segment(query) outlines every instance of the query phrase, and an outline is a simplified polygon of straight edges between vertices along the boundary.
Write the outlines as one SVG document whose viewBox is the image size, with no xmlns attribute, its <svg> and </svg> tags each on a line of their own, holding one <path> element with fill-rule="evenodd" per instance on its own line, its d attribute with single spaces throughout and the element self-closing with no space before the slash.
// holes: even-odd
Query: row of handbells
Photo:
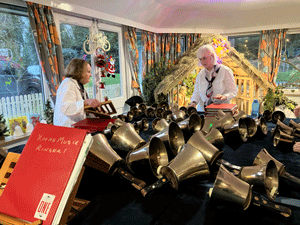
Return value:
<svg viewBox="0 0 300 225">
<path fill-rule="evenodd" d="M 270 200 L 264 207 L 274 210 L 287 217 L 291 215 L 291 210 L 272 203 L 278 194 L 279 176 L 288 177 L 283 165 L 271 156 L 266 149 L 262 149 L 251 166 L 238 167 L 222 159 L 225 140 L 229 142 L 243 143 L 254 136 L 265 137 L 269 131 L 264 117 L 256 118 L 247 117 L 245 113 L 241 111 L 234 115 L 219 110 L 215 117 L 208 117 L 200 116 L 194 111 L 188 112 L 180 109 L 183 113 L 182 119 L 176 119 L 172 115 L 167 117 L 157 117 L 152 121 L 153 134 L 147 142 L 138 134 L 139 129 L 146 130 L 150 126 L 146 118 L 133 123 L 129 123 L 119 117 L 106 131 L 93 135 L 94 141 L 91 147 L 85 164 L 110 175 L 118 174 L 130 181 L 133 186 L 140 191 L 143 196 L 150 196 L 157 189 L 168 184 L 177 191 L 181 182 L 190 178 L 203 181 L 214 179 L 214 185 L 209 192 L 211 198 L 228 201 L 240 205 L 243 209 L 247 209 L 251 202 L 256 202 L 256 206 L 262 198 L 254 195 L 252 189 L 266 196 Z M 175 112 L 180 110 L 174 109 L 169 109 L 167 104 L 160 107 L 167 111 Z M 117 153 L 119 151 L 126 154 L 125 160 Z M 114 126 L 114 131 L 107 135 L 107 131 Z M 141 106 L 139 113 L 134 115 L 142 115 Z M 145 112 L 149 107 L 143 107 Z"/>
</svg>

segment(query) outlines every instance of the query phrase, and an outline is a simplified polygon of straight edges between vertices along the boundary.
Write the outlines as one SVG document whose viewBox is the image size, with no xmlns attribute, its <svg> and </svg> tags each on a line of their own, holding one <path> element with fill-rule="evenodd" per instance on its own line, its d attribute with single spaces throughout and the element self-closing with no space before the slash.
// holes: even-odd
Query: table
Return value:
<svg viewBox="0 0 300 225">
<path fill-rule="evenodd" d="M 82 180 L 76 197 L 91 200 L 90 204 L 73 219 L 67 224 L 72 225 L 82 224 L 86 225 L 113 224 L 123 225 L 156 224 L 180 224 L 184 225 L 199 224 L 253 224 L 257 223 L 264 224 L 300 224 L 300 186 L 282 178 L 280 179 L 278 200 L 296 204 L 293 206 L 287 205 L 292 211 L 294 215 L 290 218 L 286 218 L 252 205 L 246 211 L 237 206 L 221 201 L 217 201 L 209 198 L 208 191 L 213 185 L 214 180 L 203 181 L 196 178 L 189 180 L 182 181 L 179 185 L 179 189 L 175 190 L 169 184 L 158 189 L 148 196 L 143 197 L 139 191 L 134 188 L 126 181 L 118 176 L 108 177 L 105 173 L 87 167 Z M 276 125 L 268 122 L 268 132 L 267 136 L 260 138 L 255 136 L 239 146 L 233 146 L 228 143 L 223 148 L 224 154 L 222 158 L 233 164 L 240 166 L 251 166 L 256 155 L 264 148 L 276 159 L 285 165 L 287 172 L 297 177 L 300 177 L 300 154 L 292 152 L 292 148 L 286 148 L 274 147 L 272 144 L 271 130 Z M 142 132 L 139 135 L 147 142 L 150 135 L 152 135 L 151 127 L 148 131 Z M 283 121 L 288 125 L 289 119 Z M 295 120 L 298 124 L 300 120 Z"/>
</svg>

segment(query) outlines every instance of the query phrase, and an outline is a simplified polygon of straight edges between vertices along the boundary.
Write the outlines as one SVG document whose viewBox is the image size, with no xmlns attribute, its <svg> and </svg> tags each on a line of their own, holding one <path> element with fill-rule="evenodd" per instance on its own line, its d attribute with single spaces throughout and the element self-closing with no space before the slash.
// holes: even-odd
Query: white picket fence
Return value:
<svg viewBox="0 0 300 225">
<path fill-rule="evenodd" d="M 15 118 L 21 116 L 27 116 L 28 122 L 32 116 L 39 116 L 41 121 L 43 116 L 44 106 L 42 93 L 35 93 L 37 94 L 24 95 L 8 97 L 3 97 L 0 101 L 0 114 L 3 114 L 5 121 L 6 119 L 7 126 L 9 126 L 9 119 Z"/>
</svg>

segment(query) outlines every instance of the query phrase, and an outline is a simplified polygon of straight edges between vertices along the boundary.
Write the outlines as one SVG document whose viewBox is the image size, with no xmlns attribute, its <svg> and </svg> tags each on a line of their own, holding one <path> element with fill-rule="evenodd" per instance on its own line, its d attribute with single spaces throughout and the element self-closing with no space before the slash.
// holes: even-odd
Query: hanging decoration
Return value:
<svg viewBox="0 0 300 225">
<path fill-rule="evenodd" d="M 96 21 L 94 21 L 90 29 L 90 34 L 89 36 L 83 44 L 83 48 L 86 54 L 93 54 L 97 48 L 101 48 L 105 51 L 109 51 L 110 49 L 110 43 L 105 35 L 103 31 L 100 31 L 98 22 Z"/>
<path fill-rule="evenodd" d="M 230 46 L 229 41 L 228 43 L 227 39 L 223 39 L 219 38 L 220 39 L 213 39 L 212 44 L 213 48 L 214 48 L 216 53 L 218 57 L 217 61 L 220 65 L 222 62 L 222 57 L 224 57 L 225 56 L 228 51 L 229 53 Z"/>
</svg>

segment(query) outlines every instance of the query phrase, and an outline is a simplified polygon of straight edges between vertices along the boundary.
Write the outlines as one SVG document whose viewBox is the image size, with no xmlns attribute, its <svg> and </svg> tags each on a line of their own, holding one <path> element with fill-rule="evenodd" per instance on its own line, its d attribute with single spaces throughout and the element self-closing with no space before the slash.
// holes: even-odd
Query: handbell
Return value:
<svg viewBox="0 0 300 225">
<path fill-rule="evenodd" d="M 140 103 L 138 104 L 137 105 L 138 109 L 142 112 L 145 112 L 146 108 L 147 110 L 147 105 L 144 103 Z"/>
<path fill-rule="evenodd" d="M 257 125 L 254 119 L 253 119 L 249 117 L 244 117 L 239 119 L 244 120 L 245 124 L 246 123 L 247 130 L 247 134 L 248 136 L 246 137 L 252 137 L 256 134 L 257 130 Z"/>
<path fill-rule="evenodd" d="M 223 155 L 223 151 L 219 151 L 219 149 L 217 148 L 206 139 L 204 135 L 201 131 L 198 131 L 194 133 L 188 141 L 187 143 L 193 146 L 201 152 L 206 160 L 209 166 L 212 166 L 218 158 L 219 158 Z"/>
<path fill-rule="evenodd" d="M 280 144 L 282 145 L 286 145 L 290 146 L 294 144 L 295 143 L 294 136 L 292 136 L 282 131 L 277 127 L 276 127 L 272 136 L 273 146 L 276 147 Z"/>
<path fill-rule="evenodd" d="M 221 158 L 221 163 L 236 176 L 241 179 L 254 186 L 253 188 L 264 189 L 264 191 L 267 195 L 270 200 L 274 200 L 278 194 L 279 182 L 279 177 L 276 165 L 274 161 L 272 160 L 266 163 L 258 165 L 248 166 L 242 166 L 242 167 L 234 165 L 222 159 Z"/>
<path fill-rule="evenodd" d="M 167 151 L 164 144 L 163 143 L 159 138 L 155 137 L 154 137 L 145 145 L 138 149 L 133 150 L 128 153 L 126 157 L 126 162 L 131 171 L 141 176 L 146 177 L 150 179 L 155 176 L 157 178 L 162 178 L 161 174 L 159 172 L 158 168 L 165 166 L 169 163 L 168 158 Z"/>
<path fill-rule="evenodd" d="M 292 127 L 288 126 L 281 121 L 279 120 L 277 120 L 276 125 L 275 129 L 276 128 L 277 128 L 283 132 L 289 135 L 293 136 L 294 130 Z"/>
<path fill-rule="evenodd" d="M 223 148 L 225 144 L 224 137 L 221 132 L 217 129 L 213 128 L 215 129 L 211 129 L 210 132 L 205 135 L 205 138 L 212 144 L 217 148 L 220 150 L 222 150 L 222 148 Z"/>
<path fill-rule="evenodd" d="M 272 119 L 272 111 L 270 110 L 265 110 L 263 113 L 263 117 L 264 117 L 266 121 L 271 121 Z"/>
<path fill-rule="evenodd" d="M 286 168 L 284 164 L 280 162 L 270 155 L 266 149 L 262 149 L 257 155 L 255 159 L 254 160 L 253 165 L 257 165 L 264 164 L 272 160 L 275 162 L 279 176 L 287 179 L 291 181 L 300 185 L 300 179 L 286 172 Z"/>
<path fill-rule="evenodd" d="M 210 174 L 209 167 L 204 157 L 200 151 L 193 146 L 188 143 L 178 154 L 167 166 L 163 166 L 160 173 L 163 177 L 167 178 L 171 183 L 171 185 L 174 189 L 178 190 L 178 184 L 182 181 L 194 177 L 198 177 L 204 180 L 209 178 Z"/>
<path fill-rule="evenodd" d="M 279 108 L 275 108 L 275 110 L 272 114 L 271 119 L 274 124 L 276 124 L 279 119 L 282 123 L 284 121 L 286 117 L 284 111 Z"/>
<path fill-rule="evenodd" d="M 106 136 L 107 139 L 110 139 L 114 133 L 117 129 L 118 127 L 114 125 L 111 123 L 111 125 L 108 125 L 106 129 L 104 129 L 102 133 Z"/>
<path fill-rule="evenodd" d="M 176 156 L 179 152 L 181 149 L 181 148 L 185 143 L 184 136 L 182 132 L 177 123 L 173 122 L 171 122 L 168 127 L 167 127 L 163 130 L 151 136 L 150 139 L 154 137 L 157 137 L 161 139 L 165 145 L 169 156 L 169 160 L 170 160 Z"/>
<path fill-rule="evenodd" d="M 145 111 L 145 116 L 148 118 L 154 118 L 155 116 L 155 108 L 151 107 L 148 107 Z"/>
<path fill-rule="evenodd" d="M 178 122 L 178 125 L 182 131 L 184 135 L 184 136 L 186 143 L 191 136 L 191 135 L 197 131 L 201 130 L 201 129 L 203 126 L 204 122 L 204 118 L 200 116 L 197 114 L 192 114 L 190 117 L 182 121 Z"/>
<path fill-rule="evenodd" d="M 116 149 L 129 152 L 130 151 L 141 147 L 147 143 L 139 136 L 139 135 L 136 131 L 133 124 L 127 123 L 117 129 L 114 133 L 111 139 L 111 145 L 113 149 Z"/>
<path fill-rule="evenodd" d="M 296 123 L 295 121 L 291 119 L 289 122 L 289 127 L 292 127 L 293 129 L 293 135 L 296 137 L 300 138 L 300 124 Z"/>
<path fill-rule="evenodd" d="M 166 119 L 168 121 L 172 121 L 172 116 L 173 112 L 170 110 L 165 110 L 162 114 L 162 118 Z"/>
<path fill-rule="evenodd" d="M 242 110 L 238 110 L 240 111 L 238 113 L 233 115 L 233 116 L 235 120 L 239 120 L 241 118 L 246 118 L 247 117 L 246 113 Z"/>
<path fill-rule="evenodd" d="M 149 121 L 145 118 L 142 119 L 142 120 L 134 122 L 134 125 L 138 126 L 139 130 L 147 131 L 149 128 Z"/>
<path fill-rule="evenodd" d="M 282 205 L 276 204 L 263 198 L 259 195 L 252 192 L 252 185 L 251 185 L 235 176 L 231 173 L 222 165 L 221 165 L 212 189 L 209 192 L 212 199 L 222 200 L 228 202 L 241 206 L 244 210 L 248 209 L 251 203 L 255 206 L 257 206 L 278 214 L 285 217 L 291 217 L 292 213 L 291 209 Z"/>
<path fill-rule="evenodd" d="M 187 115 L 187 108 L 184 106 L 182 106 L 178 109 L 184 111 Z"/>
<path fill-rule="evenodd" d="M 122 168 L 125 162 L 112 148 L 103 134 L 99 133 L 93 136 L 93 142 L 88 154 L 84 166 L 88 166 L 101 171 L 111 176 L 118 172 L 122 177 L 131 182 L 131 183 L 136 189 L 141 190 L 146 185 L 145 182 L 134 177 L 127 171 Z"/>
<path fill-rule="evenodd" d="M 163 118 L 163 114 L 165 110 L 162 108 L 157 108 L 155 111 L 155 116 L 159 118 Z"/>
<path fill-rule="evenodd" d="M 239 119 L 239 120 L 225 126 L 224 125 L 223 133 L 225 137 L 225 139 L 231 139 L 231 138 L 237 141 L 238 140 L 242 140 L 242 142 L 246 142 L 247 140 L 248 135 L 248 131 L 247 126 L 244 120 L 243 119 Z"/>
<path fill-rule="evenodd" d="M 190 116 L 195 113 L 197 114 L 197 109 L 195 107 L 191 106 L 187 109 L 187 115 Z"/>
<path fill-rule="evenodd" d="M 254 118 L 255 124 L 256 122 L 257 129 L 256 136 L 263 136 L 263 137 L 267 135 L 268 131 L 268 126 L 266 121 L 264 117 L 260 117 L 258 118 Z"/>
<path fill-rule="evenodd" d="M 216 178 L 214 184 L 211 194 L 211 198 L 214 199 L 222 200 L 236 204 L 242 206 L 245 211 L 249 206 L 250 206 L 252 198 L 252 185 L 251 185 L 240 179 L 235 176 L 231 173 L 222 165 L 221 165 Z"/>
<path fill-rule="evenodd" d="M 176 110 L 172 111 L 173 113 L 171 115 L 172 120 L 176 122 L 179 122 L 185 119 L 186 113 L 184 111 L 180 110 Z"/>
<path fill-rule="evenodd" d="M 141 192 L 144 197 L 148 194 L 156 189 L 161 187 L 169 183 L 174 189 L 178 190 L 180 182 L 191 178 L 198 178 L 202 180 L 208 179 L 210 175 L 209 167 L 204 157 L 200 151 L 191 145 L 187 144 L 182 151 L 180 151 L 176 157 L 171 161 L 170 161 L 168 165 L 161 167 L 160 172 L 162 176 L 159 180 L 152 184 L 142 189 Z"/>
<path fill-rule="evenodd" d="M 153 132 L 154 134 L 159 132 L 163 130 L 170 125 L 169 124 L 167 121 L 167 120 L 159 118 L 155 118 L 152 122 L 152 126 Z"/>
<path fill-rule="evenodd" d="M 114 123 L 114 125 L 118 127 L 122 126 L 126 124 L 127 123 L 119 118 L 117 118 Z"/>
<path fill-rule="evenodd" d="M 170 107 L 168 103 L 164 101 L 163 101 L 159 103 L 158 102 L 157 108 L 162 108 L 166 111 L 167 109 L 168 111 Z"/>
</svg>

